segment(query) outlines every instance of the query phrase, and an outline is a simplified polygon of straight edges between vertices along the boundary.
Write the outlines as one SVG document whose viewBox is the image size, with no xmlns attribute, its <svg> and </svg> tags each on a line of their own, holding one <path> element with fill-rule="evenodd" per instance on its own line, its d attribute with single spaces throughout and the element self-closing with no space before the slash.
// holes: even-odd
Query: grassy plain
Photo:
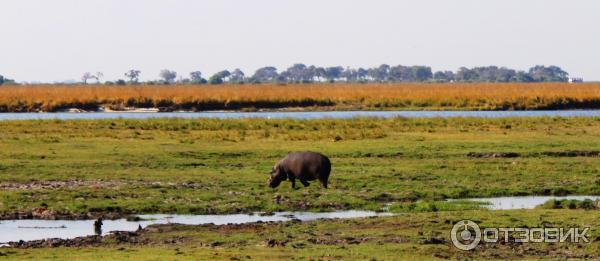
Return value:
<svg viewBox="0 0 600 261">
<path fill-rule="evenodd" d="M 91 85 L 77 86 L 38 85 L 30 86 L 7 86 L 0 88 L 0 112 L 25 112 L 46 111 L 51 112 L 74 108 L 86 110 L 96 110 L 102 106 L 120 111 L 127 107 L 146 108 L 160 108 L 167 111 L 174 110 L 202 111 L 207 110 L 247 110 L 270 109 L 321 110 L 349 110 L 353 109 L 370 110 L 389 110 L 393 109 L 416 110 L 519 110 L 600 108 L 600 84 L 596 83 L 585 84 L 545 83 L 526 84 L 518 83 L 505 84 L 467 83 L 437 84 L 297 84 L 281 85 L 271 84 L 251 85 L 145 86 L 141 85 L 129 86 L 95 86 Z"/>
<path fill-rule="evenodd" d="M 57 259 L 84 260 L 222 260 L 442 260 L 447 259 L 470 260 L 531 260 L 550 259 L 555 260 L 600 259 L 600 211 L 568 210 L 533 210 L 529 211 L 474 211 L 413 213 L 392 217 L 348 220 L 324 220 L 300 223 L 291 222 L 272 224 L 265 223 L 242 225 L 215 226 L 211 225 L 198 226 L 166 225 L 148 228 L 137 236 L 133 242 L 122 243 L 109 239 L 90 247 L 68 247 L 33 249 L 0 249 L 0 255 L 7 259 L 24 260 Z M 452 246 L 450 234 L 453 224 L 464 219 L 474 220 L 483 228 L 502 227 L 574 227 L 579 228 L 592 227 L 588 235 L 590 243 L 493 243 L 481 244 L 473 251 L 460 251 Z"/>
<path fill-rule="evenodd" d="M 600 118 L 412 119 L 381 119 L 363 118 L 350 120 L 271 120 L 255 119 L 233 120 L 192 120 L 174 119 L 146 120 L 10 121 L 0 122 L 0 213 L 8 214 L 42 209 L 64 214 L 149 213 L 227 213 L 286 210 L 389 209 L 403 214 L 392 217 L 344 220 L 323 220 L 311 222 L 264 223 L 221 226 L 192 226 L 170 225 L 149 227 L 126 242 L 118 242 L 113 236 L 88 246 L 30 249 L 0 249 L 0 258 L 23 260 L 57 259 L 88 260 L 106 259 L 153 260 L 196 260 L 200 259 L 233 260 L 256 259 L 260 260 L 319 259 L 327 260 L 532 259 L 598 259 L 600 251 L 600 211 L 576 209 L 540 209 L 525 211 L 489 211 L 472 204 L 447 204 L 436 200 L 447 198 L 522 195 L 600 194 Z M 453 224 L 464 219 L 476 221 L 483 227 L 591 227 L 590 244 L 485 244 L 470 252 L 459 251 L 451 245 L 449 233 Z M 266 187 L 267 174 L 274 163 L 289 151 L 310 150 L 323 152 L 330 157 L 334 165 L 330 188 L 324 191 L 314 182 L 310 187 L 292 190 L 287 182 L 275 190 Z M 273 199 L 277 194 L 282 198 L 279 204 Z"/>
<path fill-rule="evenodd" d="M 392 210 L 427 210 L 427 205 L 415 201 L 431 201 L 450 198 L 526 195 L 600 194 L 600 118 L 442 119 L 364 119 L 347 120 L 192 120 L 172 119 L 150 120 L 18 121 L 0 122 L 0 199 L 0 212 L 7 213 L 47 208 L 58 213 L 232 213 L 257 211 L 362 209 L 379 210 L 390 204 Z M 333 168 L 330 189 L 323 190 L 315 182 L 309 187 L 292 191 L 288 182 L 275 190 L 266 187 L 268 173 L 275 162 L 290 152 L 304 150 L 319 151 L 331 157 Z M 484 155 L 517 153 L 508 158 L 501 156 L 488 158 Z M 277 195 L 283 197 L 279 203 L 272 199 Z"/>
</svg>

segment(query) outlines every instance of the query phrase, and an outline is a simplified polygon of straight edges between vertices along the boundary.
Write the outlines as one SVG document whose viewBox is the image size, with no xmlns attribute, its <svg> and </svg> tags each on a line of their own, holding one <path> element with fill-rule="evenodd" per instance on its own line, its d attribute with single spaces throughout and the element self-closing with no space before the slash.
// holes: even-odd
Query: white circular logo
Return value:
<svg viewBox="0 0 600 261">
<path fill-rule="evenodd" d="M 475 222 L 468 220 L 464 220 L 455 224 L 451 232 L 451 238 L 454 245 L 456 248 L 467 251 L 474 249 L 481 241 L 481 231 L 479 227 Z"/>
</svg>

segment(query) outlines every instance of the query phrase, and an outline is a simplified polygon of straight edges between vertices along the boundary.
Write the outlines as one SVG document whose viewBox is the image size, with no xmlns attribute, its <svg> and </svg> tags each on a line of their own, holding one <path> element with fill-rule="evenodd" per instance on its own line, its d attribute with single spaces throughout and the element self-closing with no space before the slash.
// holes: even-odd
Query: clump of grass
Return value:
<svg viewBox="0 0 600 261">
<path fill-rule="evenodd" d="M 428 212 L 448 211 L 452 211 L 475 210 L 484 209 L 487 203 L 483 202 L 468 201 L 462 200 L 457 200 L 455 201 L 425 201 L 409 202 L 395 203 L 389 206 L 389 211 L 393 213 L 405 213 Z"/>
<path fill-rule="evenodd" d="M 598 209 L 598 203 L 593 201 L 589 199 L 584 199 L 586 200 L 550 200 L 539 206 L 538 208 L 545 209 L 584 209 L 589 210 L 594 209 Z"/>
<path fill-rule="evenodd" d="M 0 112 L 26 112 L 45 111 L 50 112 L 73 108 L 88 110 L 96 110 L 102 106 L 113 109 L 122 110 L 129 107 L 142 108 L 159 108 L 165 110 L 186 110 L 195 111 L 218 110 L 246 110 L 271 109 L 300 107 L 313 110 L 324 107 L 339 109 L 365 109 L 370 110 L 393 109 L 435 109 L 518 110 L 593 108 L 600 108 L 600 84 L 586 84 L 546 83 L 524 84 L 520 83 L 500 84 L 474 83 L 434 84 L 301 84 L 283 85 L 267 84 L 261 85 L 179 86 L 94 86 L 90 85 L 74 86 L 41 85 L 29 86 L 12 86 L 0 88 Z"/>
</svg>

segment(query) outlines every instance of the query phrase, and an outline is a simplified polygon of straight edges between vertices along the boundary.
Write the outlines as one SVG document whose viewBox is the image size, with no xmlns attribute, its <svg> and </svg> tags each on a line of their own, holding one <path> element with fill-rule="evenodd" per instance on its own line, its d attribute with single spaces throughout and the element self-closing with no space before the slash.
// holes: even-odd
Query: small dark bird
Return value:
<svg viewBox="0 0 600 261">
<path fill-rule="evenodd" d="M 93 225 L 94 226 L 94 230 L 97 236 L 102 236 L 102 230 L 103 222 L 102 218 L 100 218 L 96 220 Z"/>
</svg>

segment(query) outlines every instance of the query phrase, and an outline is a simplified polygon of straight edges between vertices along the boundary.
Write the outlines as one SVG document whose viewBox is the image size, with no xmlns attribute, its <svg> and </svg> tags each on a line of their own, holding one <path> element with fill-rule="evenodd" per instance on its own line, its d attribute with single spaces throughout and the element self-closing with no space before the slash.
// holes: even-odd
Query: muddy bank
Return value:
<svg viewBox="0 0 600 261">
<path fill-rule="evenodd" d="M 49 189 L 72 188 L 79 187 L 102 188 L 113 188 L 129 184 L 128 182 L 118 181 L 87 180 L 71 180 L 69 181 L 38 181 L 27 183 L 0 183 L 0 190 L 36 190 Z"/>
<path fill-rule="evenodd" d="M 180 188 L 191 188 L 195 189 L 203 187 L 201 186 L 203 185 L 192 182 L 179 183 L 167 182 L 157 182 L 135 181 L 122 181 L 116 180 L 112 181 L 96 180 L 70 180 L 66 181 L 38 181 L 27 183 L 0 183 L 0 190 L 35 190 L 54 189 L 86 187 L 96 189 L 109 188 L 113 188 L 117 189 L 122 186 L 132 186 L 130 185 L 139 186 L 157 187 Z"/>
<path fill-rule="evenodd" d="M 88 112 L 113 111 L 122 112 L 131 111 L 164 112 L 187 111 L 195 112 L 212 111 L 247 111 L 287 109 L 294 108 L 309 111 L 318 108 L 326 108 L 330 110 L 374 110 L 397 109 L 421 110 L 432 108 L 450 110 L 478 110 L 501 111 L 529 111 L 552 110 L 591 110 L 600 109 L 600 99 L 595 98 L 590 100 L 562 99 L 553 101 L 518 104 L 520 102 L 508 103 L 508 102 L 493 104 L 486 102 L 473 101 L 466 103 L 462 100 L 450 101 L 442 101 L 399 99 L 395 100 L 367 101 L 363 99 L 353 100 L 333 100 L 329 98 L 318 99 L 308 98 L 294 98 L 286 100 L 271 100 L 267 99 L 257 100 L 195 100 L 179 102 L 167 99 L 161 99 L 155 100 L 145 98 L 141 100 L 131 99 L 124 101 L 120 99 L 101 101 L 95 100 L 51 102 L 36 102 L 24 100 L 8 103 L 0 103 L 0 113 L 15 112 Z"/>
<path fill-rule="evenodd" d="M 469 152 L 466 156 L 470 158 L 506 158 L 529 157 L 540 157 L 544 156 L 549 157 L 600 157 L 600 151 L 581 151 L 577 150 L 575 151 L 550 151 L 535 153 L 527 154 L 523 154 L 512 152 Z"/>
<path fill-rule="evenodd" d="M 521 156 L 520 154 L 516 153 L 478 153 L 472 152 L 467 154 L 467 157 L 472 158 L 515 158 Z"/>
<path fill-rule="evenodd" d="M 106 212 L 99 213 L 101 212 L 76 213 L 57 211 L 51 209 L 45 208 L 38 208 L 28 211 L 0 212 L 0 220 L 29 220 L 33 219 L 44 220 L 85 220 L 96 219 L 100 218 L 108 220 L 113 220 L 125 218 L 136 218 L 130 213 Z"/>
<path fill-rule="evenodd" d="M 117 231 L 105 236 L 93 236 L 81 237 L 73 239 L 49 239 L 30 241 L 26 241 L 10 242 L 5 245 L 9 247 L 25 249 L 32 248 L 45 248 L 68 247 L 88 247 L 99 246 L 106 243 L 118 243 L 141 244 L 147 244 L 150 240 L 144 240 L 140 238 L 142 232 L 131 232 Z"/>
<path fill-rule="evenodd" d="M 6 105 L 0 104 L 0 112 L 71 112 L 75 113 L 88 112 L 165 112 L 188 111 L 192 112 L 207 111 L 255 111 L 259 109 L 274 110 L 290 108 L 331 107 L 333 107 L 340 104 L 329 100 L 319 100 L 307 98 L 305 99 L 276 101 L 272 100 L 241 101 L 221 100 L 202 100 L 179 102 L 164 99 L 160 100 L 141 100 L 130 99 L 126 101 L 116 100 L 109 103 L 104 103 L 94 100 L 83 102 L 64 102 L 57 105 L 53 104 L 33 103 L 19 104 L 19 106 Z"/>
<path fill-rule="evenodd" d="M 560 151 L 556 152 L 543 152 L 539 154 L 545 156 L 558 157 L 600 157 L 600 151 Z"/>
</svg>

